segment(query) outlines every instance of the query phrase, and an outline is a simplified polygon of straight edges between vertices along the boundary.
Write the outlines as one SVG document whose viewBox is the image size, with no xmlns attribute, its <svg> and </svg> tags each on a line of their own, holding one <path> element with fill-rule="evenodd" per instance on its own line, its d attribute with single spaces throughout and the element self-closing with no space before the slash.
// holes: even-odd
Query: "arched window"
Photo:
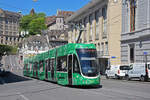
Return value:
<svg viewBox="0 0 150 100">
<path fill-rule="evenodd" d="M 135 31 L 135 25 L 136 11 L 136 0 L 130 0 L 130 31 Z"/>
</svg>

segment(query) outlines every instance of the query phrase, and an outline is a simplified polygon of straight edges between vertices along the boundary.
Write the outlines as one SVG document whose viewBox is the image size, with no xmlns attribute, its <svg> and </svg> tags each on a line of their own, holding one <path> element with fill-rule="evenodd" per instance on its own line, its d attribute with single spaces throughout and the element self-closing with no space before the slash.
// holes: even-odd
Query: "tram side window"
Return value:
<svg viewBox="0 0 150 100">
<path fill-rule="evenodd" d="M 47 71 L 50 71 L 50 59 L 49 59 L 45 61 L 45 66 L 47 69 Z"/>
<path fill-rule="evenodd" d="M 54 70 L 54 61 L 56 60 L 52 59 L 49 59 L 50 69 L 50 70 Z"/>
<path fill-rule="evenodd" d="M 27 64 L 24 64 L 24 68 L 22 69 L 26 70 Z"/>
<path fill-rule="evenodd" d="M 28 64 L 25 64 L 24 69 L 24 70 L 28 71 Z"/>
<path fill-rule="evenodd" d="M 51 71 L 51 65 L 50 67 L 51 63 L 50 65 L 51 62 L 49 58 L 48 61 L 48 71 Z"/>
<path fill-rule="evenodd" d="M 26 69 L 28 72 L 29 70 L 29 64 L 27 64 Z"/>
<path fill-rule="evenodd" d="M 36 70 L 37 64 L 39 63 L 35 62 L 33 65 L 33 70 Z"/>
<path fill-rule="evenodd" d="M 32 63 L 30 63 L 29 69 L 31 72 L 32 68 Z"/>
<path fill-rule="evenodd" d="M 43 72 L 43 65 L 44 61 L 40 61 L 40 72 Z"/>
<path fill-rule="evenodd" d="M 73 72 L 76 73 L 80 73 L 79 64 L 79 63 L 77 59 L 76 55 L 73 55 Z"/>
<path fill-rule="evenodd" d="M 58 57 L 57 60 L 57 71 L 62 71 L 66 72 L 67 70 L 67 56 L 62 56 L 64 57 Z"/>
</svg>

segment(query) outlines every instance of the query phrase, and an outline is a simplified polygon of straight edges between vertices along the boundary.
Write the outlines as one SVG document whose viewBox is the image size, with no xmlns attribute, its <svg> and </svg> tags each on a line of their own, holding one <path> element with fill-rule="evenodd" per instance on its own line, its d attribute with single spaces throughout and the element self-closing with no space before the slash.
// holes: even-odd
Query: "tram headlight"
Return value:
<svg viewBox="0 0 150 100">
<path fill-rule="evenodd" d="M 79 77 L 78 75 L 77 78 Z"/>
</svg>

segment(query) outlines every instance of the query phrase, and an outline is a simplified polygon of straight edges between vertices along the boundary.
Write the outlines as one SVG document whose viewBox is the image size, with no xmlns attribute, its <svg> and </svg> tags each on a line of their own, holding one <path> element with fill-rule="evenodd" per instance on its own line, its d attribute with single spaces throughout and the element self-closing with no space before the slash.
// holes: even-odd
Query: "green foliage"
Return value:
<svg viewBox="0 0 150 100">
<path fill-rule="evenodd" d="M 20 22 L 20 31 L 28 31 L 30 36 L 31 35 L 41 34 L 41 31 L 46 29 L 47 28 L 45 22 L 45 14 L 43 13 L 37 13 L 39 14 L 29 15 L 31 14 L 23 16 Z"/>
<path fill-rule="evenodd" d="M 32 35 L 41 34 L 41 30 L 45 30 L 46 28 L 46 26 L 44 22 L 45 22 L 45 19 L 41 17 L 39 18 L 34 19 L 30 22 L 29 27 L 29 31 L 30 33 L 28 34 Z"/>
<path fill-rule="evenodd" d="M 17 52 L 17 47 L 6 45 L 4 45 L 0 44 L 0 57 L 5 55 L 12 54 L 16 54 Z"/>
<path fill-rule="evenodd" d="M 15 55 L 16 53 L 17 55 L 18 47 L 16 46 L 11 46 L 11 50 L 9 54 Z"/>
</svg>

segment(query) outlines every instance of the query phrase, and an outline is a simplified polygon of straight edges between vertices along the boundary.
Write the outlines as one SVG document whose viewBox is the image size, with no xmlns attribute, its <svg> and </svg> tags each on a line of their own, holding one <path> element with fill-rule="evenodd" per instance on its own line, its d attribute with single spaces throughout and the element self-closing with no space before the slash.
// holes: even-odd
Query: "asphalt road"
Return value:
<svg viewBox="0 0 150 100">
<path fill-rule="evenodd" d="M 105 79 L 105 77 L 102 77 L 101 84 L 103 86 L 95 87 L 73 87 L 63 86 L 53 83 L 30 78 L 22 76 L 22 69 L 18 69 L 20 70 L 13 70 L 7 77 L 0 77 L 0 100 L 150 100 L 150 82 L 141 82 L 136 80 L 132 81 L 119 80 L 109 79 Z M 16 67 L 13 69 L 16 69 L 17 66 L 13 66 Z M 3 83 L 2 81 L 3 79 Z"/>
<path fill-rule="evenodd" d="M 16 55 L 10 55 L 3 58 L 4 59 L 3 62 L 5 67 L 10 67 L 7 69 L 11 71 L 12 70 L 16 70 L 21 69 L 21 65 L 19 63 L 18 56 Z"/>
</svg>

